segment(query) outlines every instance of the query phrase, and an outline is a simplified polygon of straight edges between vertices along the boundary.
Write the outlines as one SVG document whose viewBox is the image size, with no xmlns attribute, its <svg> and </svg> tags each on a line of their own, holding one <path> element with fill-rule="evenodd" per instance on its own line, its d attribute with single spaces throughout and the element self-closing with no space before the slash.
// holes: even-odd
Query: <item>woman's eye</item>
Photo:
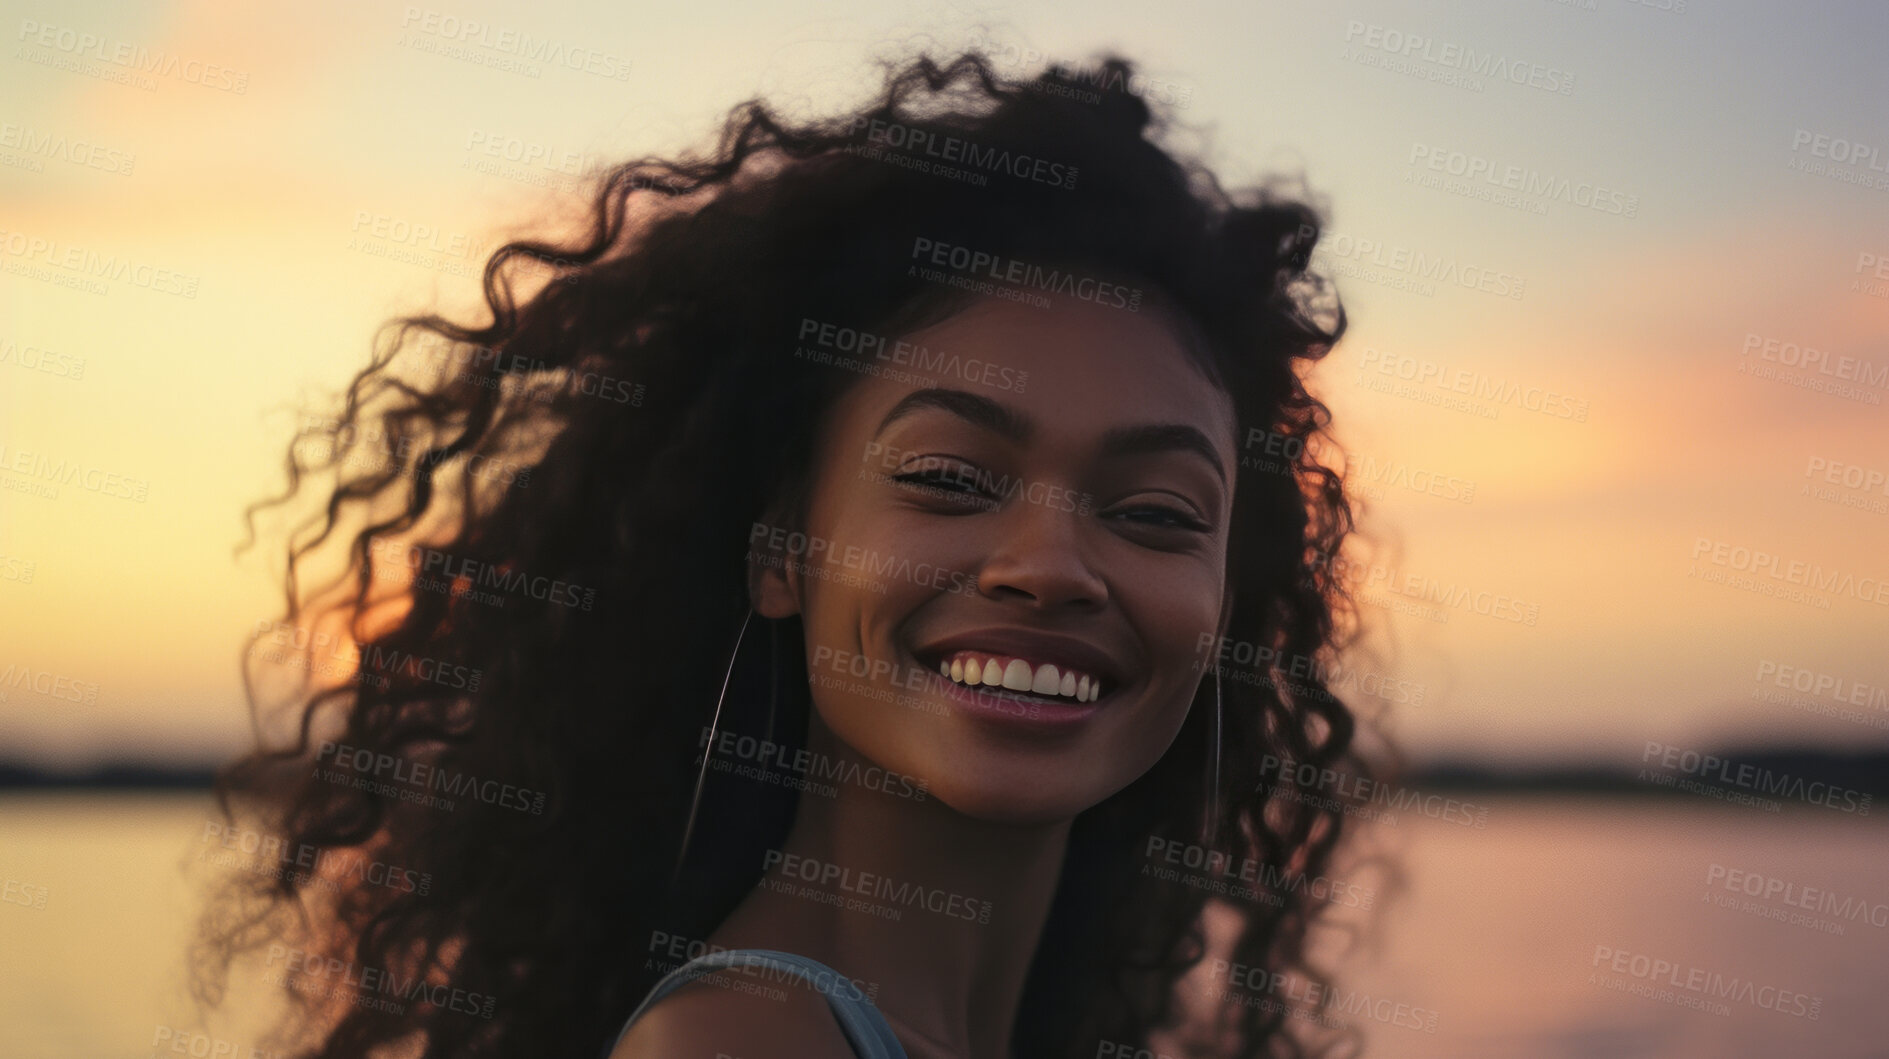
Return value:
<svg viewBox="0 0 1889 1059">
<path fill-rule="evenodd" d="M 910 472 L 895 476 L 892 480 L 903 483 L 944 489 L 967 495 L 976 495 L 979 491 L 972 481 L 967 480 L 968 476 L 958 471 L 939 468 L 935 468 L 922 471 Z"/>
<path fill-rule="evenodd" d="M 937 462 L 929 462 L 916 469 L 893 476 L 889 479 L 921 496 L 930 498 L 954 513 L 992 510 L 998 505 L 993 484 L 985 473 L 968 464 Z"/>
<path fill-rule="evenodd" d="M 1177 528 L 1200 532 L 1207 532 L 1211 527 L 1188 512 L 1172 507 L 1161 505 L 1139 505 L 1119 510 L 1111 514 L 1125 516 L 1137 516 L 1130 520 L 1161 528 Z"/>
</svg>

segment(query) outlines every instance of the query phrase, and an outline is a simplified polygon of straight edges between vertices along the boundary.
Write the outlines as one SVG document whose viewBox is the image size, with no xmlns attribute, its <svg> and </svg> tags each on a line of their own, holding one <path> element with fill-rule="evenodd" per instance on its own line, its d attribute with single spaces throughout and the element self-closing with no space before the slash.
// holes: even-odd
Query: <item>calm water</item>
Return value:
<svg viewBox="0 0 1889 1059">
<path fill-rule="evenodd" d="M 1578 1059 L 1608 1057 L 1889 1057 L 1889 1003 L 1881 994 L 1889 973 L 1889 826 L 1828 811 L 1778 815 L 1712 805 L 1496 800 L 1483 831 L 1406 815 L 1400 822 L 1409 875 L 1407 895 L 1381 921 L 1376 960 L 1360 959 L 1348 985 L 1436 1012 L 1434 1034 L 1364 1019 L 1373 1055 L 1421 1058 L 1450 1056 Z M 1822 890 L 1832 895 L 1824 915 L 1785 902 L 1823 904 Z M 1769 899 L 1746 897 L 1745 887 L 1782 891 Z M 1772 918 L 1796 913 L 1822 926 Z M 1610 953 L 1628 953 L 1618 972 Z M 1672 968 L 1655 974 L 1658 959 Z"/>
<path fill-rule="evenodd" d="M 1400 849 L 1409 880 L 1343 978 L 1352 1022 L 1367 1030 L 1370 1055 L 1393 1057 L 1889 1057 L 1889 926 L 1889 879 L 1889 830 L 1881 822 L 1810 813 L 1782 817 L 1726 807 L 1494 800 L 1482 831 L 1407 814 L 1384 837 Z M 165 1042 L 195 1031 L 181 972 L 194 906 L 189 879 L 201 870 L 208 799 L 201 796 L 0 796 L 0 1021 L 8 1057 L 115 1057 L 177 1055 Z M 1795 911 L 1783 898 L 1750 898 L 1722 887 L 1734 869 L 1789 886 L 1796 900 L 1818 903 L 1809 886 L 1875 910 L 1850 919 L 1824 913 L 1843 933 L 1765 917 L 1761 910 Z M 225 1023 L 209 1034 L 246 1055 L 255 1030 Z M 1627 954 L 1621 973 L 1593 958 L 1600 947 Z M 1768 988 L 1741 995 L 1733 980 Z M 1434 1031 L 1403 1026 L 1433 1017 Z M 1709 982 L 1732 993 L 1714 1000 Z M 1672 965 L 1655 976 L 1651 960 Z"/>
</svg>

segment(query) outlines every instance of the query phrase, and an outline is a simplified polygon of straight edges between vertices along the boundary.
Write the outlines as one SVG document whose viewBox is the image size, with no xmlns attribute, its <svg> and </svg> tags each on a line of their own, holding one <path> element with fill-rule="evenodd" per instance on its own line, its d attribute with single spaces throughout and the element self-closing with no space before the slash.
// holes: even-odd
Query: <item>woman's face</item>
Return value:
<svg viewBox="0 0 1889 1059">
<path fill-rule="evenodd" d="M 987 298 L 865 360 L 887 370 L 850 387 L 822 426 L 804 540 L 757 525 L 755 547 L 785 546 L 788 562 L 760 573 L 756 608 L 768 618 L 802 615 L 817 722 L 874 765 L 925 780 L 933 797 L 969 816 L 1018 822 L 1057 821 L 1089 808 L 1142 775 L 1171 746 L 1199 683 L 1197 643 L 1221 624 L 1237 433 L 1231 400 L 1193 365 L 1164 316 L 1057 298 L 1050 309 Z"/>
</svg>

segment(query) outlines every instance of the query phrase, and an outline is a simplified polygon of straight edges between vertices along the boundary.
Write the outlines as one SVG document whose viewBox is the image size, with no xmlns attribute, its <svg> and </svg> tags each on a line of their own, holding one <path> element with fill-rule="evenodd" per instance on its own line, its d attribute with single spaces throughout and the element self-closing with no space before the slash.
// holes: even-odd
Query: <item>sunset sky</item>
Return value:
<svg viewBox="0 0 1889 1059">
<path fill-rule="evenodd" d="M 1889 263 L 1889 79 L 1880 6 L 1857 0 L 1811 21 L 1754 0 L 1471 3 L 1442 19 L 1387 2 L 1187 5 L 914 3 L 746 3 L 710 20 L 686 4 L 508 5 L 5 2 L 0 80 L 0 675 L 0 748 L 59 765 L 119 757 L 206 762 L 241 746 L 249 732 L 236 661 L 244 634 L 278 609 L 279 541 L 237 556 L 244 504 L 276 492 L 298 407 L 331 397 L 365 361 L 375 325 L 401 311 L 468 304 L 484 247 L 568 220 L 570 176 L 595 162 L 703 145 L 728 106 L 754 94 L 827 112 L 858 102 L 887 43 L 929 34 L 946 48 L 986 29 L 1007 55 L 1079 60 L 1116 48 L 1139 63 L 1227 184 L 1298 171 L 1331 206 L 1325 251 L 1354 326 L 1318 372 L 1381 548 L 1360 568 L 1383 657 L 1363 664 L 1423 686 L 1423 702 L 1397 708 L 1391 731 L 1420 758 L 1471 753 L 1508 761 L 1588 757 L 1630 766 L 1647 740 L 1703 747 L 1744 739 L 1889 746 Z M 587 70 L 519 58 L 500 44 L 522 34 L 590 52 Z M 44 462 L 78 464 L 95 486 L 44 483 Z M 81 263 L 93 255 L 136 264 L 125 278 L 92 279 Z M 139 52 L 177 58 L 169 74 L 111 61 Z M 1533 615 L 1533 625 L 1478 611 L 1478 598 Z"/>
</svg>

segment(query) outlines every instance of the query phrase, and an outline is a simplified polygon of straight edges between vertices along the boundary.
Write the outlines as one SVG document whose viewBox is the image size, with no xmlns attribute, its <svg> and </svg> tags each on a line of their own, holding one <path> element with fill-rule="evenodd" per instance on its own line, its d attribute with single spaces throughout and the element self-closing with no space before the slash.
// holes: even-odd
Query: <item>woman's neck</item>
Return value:
<svg viewBox="0 0 1889 1059">
<path fill-rule="evenodd" d="M 812 957 L 877 991 L 875 1002 L 905 1036 L 918 1036 L 945 1054 L 971 1059 L 1006 1057 L 1024 983 L 1054 897 L 1068 840 L 1069 821 L 1029 825 L 994 823 L 963 816 L 932 797 L 906 797 L 901 785 L 850 783 L 873 765 L 832 735 L 815 715 L 810 726 L 809 750 L 841 764 L 834 797 L 803 790 L 795 822 L 778 849 L 766 853 L 764 878 L 709 940 L 720 946 L 781 949 Z"/>
</svg>

